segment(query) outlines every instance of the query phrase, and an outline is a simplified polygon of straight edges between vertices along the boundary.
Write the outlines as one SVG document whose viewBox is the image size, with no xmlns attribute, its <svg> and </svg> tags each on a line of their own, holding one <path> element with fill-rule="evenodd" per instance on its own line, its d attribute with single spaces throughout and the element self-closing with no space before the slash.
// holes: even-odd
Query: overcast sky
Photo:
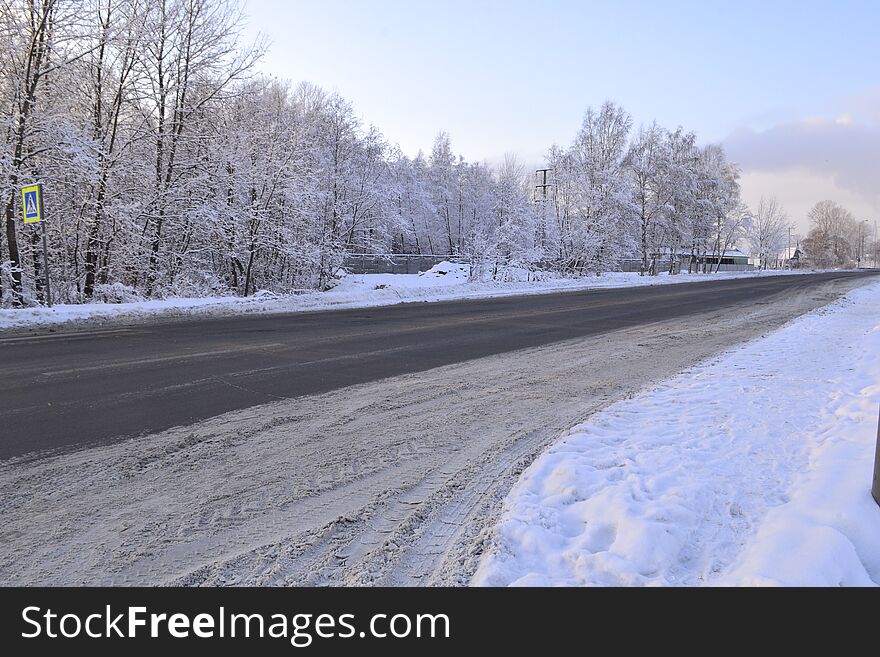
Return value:
<svg viewBox="0 0 880 657">
<path fill-rule="evenodd" d="M 272 43 L 261 67 L 266 73 L 295 81 L 307 80 L 349 98 L 364 121 L 373 124 L 410 154 L 429 149 L 438 130 L 450 132 L 455 150 L 470 160 L 498 161 L 508 151 L 536 165 L 552 143 L 569 144 L 586 109 L 609 99 L 625 106 L 637 125 L 655 120 L 670 129 L 680 125 L 697 133 L 701 142 L 721 142 L 742 169 L 744 200 L 755 205 L 761 195 L 777 195 L 794 221 L 806 229 L 806 213 L 814 203 L 827 197 L 839 201 L 861 219 L 880 220 L 880 1 L 735 1 L 391 0 L 247 0 L 247 39 L 262 32 Z"/>
</svg>

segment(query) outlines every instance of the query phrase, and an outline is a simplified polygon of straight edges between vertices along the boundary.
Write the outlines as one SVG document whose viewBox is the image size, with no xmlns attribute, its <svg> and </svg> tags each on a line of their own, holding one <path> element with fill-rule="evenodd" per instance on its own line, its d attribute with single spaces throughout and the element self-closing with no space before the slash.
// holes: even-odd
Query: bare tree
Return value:
<svg viewBox="0 0 880 657">
<path fill-rule="evenodd" d="M 149 246 L 149 256 L 146 271 L 146 290 L 149 295 L 155 286 L 166 218 L 170 204 L 182 202 L 178 175 L 181 165 L 179 158 L 187 132 L 209 104 L 221 98 L 236 81 L 244 78 L 262 54 L 263 48 L 261 44 L 243 51 L 237 50 L 237 36 L 242 17 L 238 5 L 229 0 L 156 0 L 152 3 L 144 26 L 150 38 L 144 41 L 143 56 L 138 60 L 144 108 L 151 127 L 154 145 L 154 164 L 152 200 L 148 208 L 144 230 Z"/>
<path fill-rule="evenodd" d="M 5 230 L 11 266 L 13 303 L 19 306 L 22 302 L 22 265 L 15 218 L 17 190 L 29 161 L 35 154 L 35 150 L 28 146 L 34 132 L 33 119 L 39 93 L 45 77 L 53 66 L 50 60 L 53 43 L 57 0 L 29 0 L 15 3 L 3 12 L 4 32 L 7 37 L 6 56 L 10 58 L 10 64 L 7 69 L 11 76 L 10 83 L 6 90 L 9 95 L 6 99 L 12 119 L 7 125 L 6 144 L 9 154 L 9 163 L 6 168 L 4 184 L 5 203 Z"/>
<path fill-rule="evenodd" d="M 767 270 L 771 256 L 775 256 L 783 247 L 788 225 L 788 219 L 781 204 L 773 197 L 766 199 L 762 197 L 759 202 L 758 207 L 752 216 L 748 232 L 748 236 L 753 255 L 757 255 L 760 269 Z"/>
<path fill-rule="evenodd" d="M 740 239 L 745 237 L 750 219 L 750 211 L 745 204 L 740 201 L 735 203 L 734 207 L 719 215 L 717 220 L 716 249 L 717 258 L 715 266 L 715 273 L 719 272 L 724 254 Z"/>
<path fill-rule="evenodd" d="M 107 247 L 111 237 L 105 234 L 108 182 L 113 169 L 119 160 L 119 153 L 127 148 L 139 133 L 128 130 L 125 136 L 121 122 L 128 98 L 133 89 L 133 72 L 138 61 L 139 51 L 144 35 L 145 4 L 138 0 L 102 0 L 91 6 L 96 30 L 91 38 L 95 41 L 90 59 L 86 62 L 87 80 L 86 97 L 92 111 L 92 138 L 96 152 L 95 182 L 91 189 L 91 222 L 88 226 L 85 251 L 83 292 L 86 299 L 93 297 L 95 284 L 99 277 L 106 282 L 110 254 Z M 104 260 L 99 267 L 99 259 Z"/>
<path fill-rule="evenodd" d="M 809 212 L 810 230 L 803 244 L 809 258 L 817 265 L 821 267 L 845 266 L 855 259 L 859 232 L 858 223 L 849 211 L 833 201 L 825 200 L 816 204 Z"/>
</svg>

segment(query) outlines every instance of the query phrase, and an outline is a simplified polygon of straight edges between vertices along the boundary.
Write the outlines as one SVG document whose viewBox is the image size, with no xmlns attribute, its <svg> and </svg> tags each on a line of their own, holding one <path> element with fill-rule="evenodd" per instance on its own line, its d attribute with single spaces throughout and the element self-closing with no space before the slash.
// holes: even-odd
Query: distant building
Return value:
<svg viewBox="0 0 880 657">
<path fill-rule="evenodd" d="M 798 243 L 795 247 L 788 247 L 779 254 L 779 258 L 782 262 L 782 266 L 786 268 L 795 269 L 799 268 L 801 265 L 803 255 Z"/>
<path fill-rule="evenodd" d="M 800 249 L 799 244 L 793 247 L 788 247 L 768 257 L 767 262 L 767 267 L 771 269 L 796 269 L 801 267 L 803 263 L 803 253 Z M 760 262 L 755 261 L 756 266 L 760 267 Z"/>
<path fill-rule="evenodd" d="M 695 266 L 701 269 L 704 264 L 713 271 L 718 268 L 719 271 L 744 271 L 754 269 L 750 261 L 749 255 L 736 248 L 732 248 L 719 255 L 710 253 L 705 255 L 699 255 L 695 257 Z M 691 258 L 689 253 L 681 254 L 681 266 L 682 270 L 689 269 Z"/>
<path fill-rule="evenodd" d="M 792 247 L 788 247 L 778 252 L 768 255 L 766 262 L 767 269 L 796 269 L 802 266 L 804 259 L 803 253 L 798 246 Z M 750 258 L 750 262 L 757 268 L 762 268 L 762 263 L 759 254 Z"/>
</svg>

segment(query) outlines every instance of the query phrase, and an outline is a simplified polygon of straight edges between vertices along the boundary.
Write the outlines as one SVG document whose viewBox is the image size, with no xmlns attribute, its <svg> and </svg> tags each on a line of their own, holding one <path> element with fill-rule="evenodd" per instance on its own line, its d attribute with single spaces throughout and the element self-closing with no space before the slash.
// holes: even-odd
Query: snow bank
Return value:
<svg viewBox="0 0 880 657">
<path fill-rule="evenodd" d="M 469 281 L 470 265 L 444 261 L 435 265 L 429 270 L 416 274 L 348 274 L 343 277 L 338 285 L 326 295 L 334 299 L 338 297 L 355 298 L 362 299 L 365 303 L 380 297 L 375 293 L 387 290 L 392 293 L 403 293 L 407 296 L 415 296 L 420 294 L 437 295 L 448 294 L 448 288 L 463 286 Z"/>
<path fill-rule="evenodd" d="M 334 288 L 326 292 L 305 291 L 292 295 L 279 295 L 263 291 L 249 297 L 175 298 L 124 303 L 63 304 L 48 308 L 0 309 L 0 330 L 75 322 L 95 324 L 132 322 L 148 318 L 171 318 L 183 316 L 223 316 L 244 314 L 302 312 L 341 308 L 370 307 L 417 301 L 439 301 L 581 290 L 681 283 L 748 277 L 813 273 L 804 271 L 750 272 L 728 272 L 673 276 L 641 277 L 636 273 L 607 273 L 602 276 L 577 279 L 548 278 L 537 281 L 500 282 L 496 281 L 468 282 L 469 265 L 443 262 L 418 275 L 386 274 L 345 275 Z"/>
<path fill-rule="evenodd" d="M 473 582 L 477 585 L 859 585 L 880 584 L 880 511 L 870 494 L 880 398 L 880 283 L 871 283 L 765 337 L 701 365 L 636 398 L 615 404 L 575 429 L 528 468 L 507 498 L 494 549 L 484 558 Z"/>
<path fill-rule="evenodd" d="M 872 358 L 854 371 L 840 391 L 840 397 L 823 410 L 823 419 L 812 436 L 808 467 L 795 480 L 788 502 L 770 510 L 754 536 L 730 571 L 719 583 L 738 585 L 856 586 L 880 584 L 880 509 L 867 490 L 870 486 L 877 425 L 877 402 L 880 398 L 880 324 L 872 332 L 869 340 Z"/>
<path fill-rule="evenodd" d="M 419 277 L 430 278 L 442 278 L 445 280 L 454 280 L 459 283 L 466 282 L 469 276 L 470 270 L 470 264 L 453 263 L 446 261 L 442 261 L 426 271 L 418 274 Z"/>
</svg>

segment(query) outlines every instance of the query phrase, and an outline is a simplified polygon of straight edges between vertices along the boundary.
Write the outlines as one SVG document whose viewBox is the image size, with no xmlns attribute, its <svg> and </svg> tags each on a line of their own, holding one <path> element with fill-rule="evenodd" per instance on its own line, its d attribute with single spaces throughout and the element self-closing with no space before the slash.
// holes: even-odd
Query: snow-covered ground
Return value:
<svg viewBox="0 0 880 657">
<path fill-rule="evenodd" d="M 806 271 L 724 272 L 713 274 L 641 277 L 636 273 L 607 273 L 601 276 L 577 279 L 547 278 L 537 281 L 497 282 L 468 282 L 468 265 L 441 263 L 418 275 L 392 274 L 345 275 L 336 287 L 326 292 L 305 291 L 301 294 L 283 296 L 268 292 L 260 292 L 250 297 L 173 298 L 125 303 L 101 303 L 58 305 L 51 308 L 0 309 L 0 330 L 60 324 L 70 322 L 100 324 L 111 322 L 130 322 L 152 317 L 213 316 L 259 313 L 278 313 L 378 306 L 417 301 L 438 301 L 553 292 L 558 291 L 669 284 L 748 277 L 813 273 Z"/>
<path fill-rule="evenodd" d="M 880 509 L 870 495 L 880 402 L 880 282 L 853 290 L 839 301 L 801 317 L 780 330 L 706 362 L 637 397 L 614 404 L 576 428 L 528 467 L 507 497 L 492 549 L 485 555 L 472 583 L 479 585 L 871 585 L 880 584 Z"/>
<path fill-rule="evenodd" d="M 615 402 L 629 398 L 733 346 L 743 344 L 865 283 L 850 277 L 812 286 L 764 304 L 742 303 L 728 309 L 721 322 L 715 311 L 696 316 L 691 321 L 669 320 L 487 357 L 309 396 L 274 401 L 150 435 L 74 450 L 12 458 L 0 463 L 0 585 L 330 585 L 462 585 L 470 582 L 502 511 L 502 503 L 525 469 L 567 430 Z"/>
</svg>

